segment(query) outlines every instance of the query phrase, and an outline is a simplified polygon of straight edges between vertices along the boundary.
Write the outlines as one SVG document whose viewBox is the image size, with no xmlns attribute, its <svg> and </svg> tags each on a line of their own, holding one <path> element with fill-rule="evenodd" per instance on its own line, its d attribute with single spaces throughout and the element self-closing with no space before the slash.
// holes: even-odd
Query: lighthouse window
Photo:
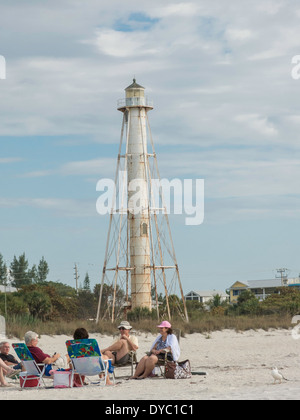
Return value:
<svg viewBox="0 0 300 420">
<path fill-rule="evenodd" d="M 148 229 L 147 225 L 146 223 L 142 223 L 141 228 L 141 235 L 147 235 Z"/>
</svg>

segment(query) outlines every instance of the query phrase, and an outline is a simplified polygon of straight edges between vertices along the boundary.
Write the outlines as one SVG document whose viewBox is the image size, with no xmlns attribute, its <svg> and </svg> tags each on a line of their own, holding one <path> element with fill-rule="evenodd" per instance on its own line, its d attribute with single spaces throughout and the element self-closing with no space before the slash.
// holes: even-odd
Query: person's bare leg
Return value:
<svg viewBox="0 0 300 420">
<path fill-rule="evenodd" d="M 107 348 L 103 350 L 103 354 L 108 355 L 109 351 L 110 353 L 114 351 L 117 353 L 116 356 L 116 361 L 121 359 L 123 357 L 129 352 L 128 345 L 127 341 L 120 339 L 120 340 Z"/>
<path fill-rule="evenodd" d="M 114 354 L 110 351 L 101 351 L 102 357 L 105 356 L 109 359 L 113 360 L 112 361 L 113 366 L 115 363 L 115 358 Z"/>
<path fill-rule="evenodd" d="M 118 341 L 114 343 L 110 346 L 104 349 L 103 348 L 103 353 L 107 352 L 108 351 L 113 352 L 111 351 L 116 351 L 120 350 L 124 342 L 124 340 L 118 340 Z"/>
<path fill-rule="evenodd" d="M 155 366 L 158 361 L 158 360 L 157 356 L 153 355 L 152 355 L 146 360 L 145 365 L 144 373 L 139 377 L 142 379 L 144 379 L 148 377 L 151 373 L 155 367 Z"/>
<path fill-rule="evenodd" d="M 139 377 L 144 373 L 145 367 L 146 362 L 149 357 L 148 356 L 144 356 L 140 361 L 138 364 L 138 365 L 134 374 L 131 378 L 132 379 L 137 379 Z"/>
<path fill-rule="evenodd" d="M 7 375 L 11 374 L 15 372 L 14 369 L 13 369 L 8 366 L 0 359 L 0 382 L 1 386 L 8 386 L 8 384 L 5 379 L 5 375 Z"/>
<path fill-rule="evenodd" d="M 113 382 L 112 383 L 109 377 L 109 373 L 107 371 L 106 384 L 107 385 L 114 385 Z M 102 354 L 102 358 L 103 360 L 107 360 L 111 358 L 106 355 Z M 99 377 L 102 378 L 103 378 L 103 374 L 100 374 Z"/>
<path fill-rule="evenodd" d="M 8 385 L 4 377 L 3 370 L 0 366 L 0 385 L 2 386 L 6 386 Z"/>
</svg>

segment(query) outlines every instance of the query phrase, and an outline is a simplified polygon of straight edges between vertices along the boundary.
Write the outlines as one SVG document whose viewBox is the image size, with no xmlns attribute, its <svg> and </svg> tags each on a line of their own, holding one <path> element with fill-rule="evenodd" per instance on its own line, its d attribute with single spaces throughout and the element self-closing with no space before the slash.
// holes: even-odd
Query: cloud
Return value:
<svg viewBox="0 0 300 420">
<path fill-rule="evenodd" d="M 196 15 L 199 10 L 201 10 L 199 5 L 195 2 L 183 2 L 175 3 L 167 5 L 166 6 L 156 7 L 154 6 L 152 9 L 152 15 L 158 16 L 161 18 L 169 18 L 173 16 L 180 17 L 180 18 L 185 17 L 192 17 Z"/>
<path fill-rule="evenodd" d="M 94 175 L 107 174 L 112 172 L 112 168 L 116 167 L 117 159 L 115 158 L 110 158 L 106 157 L 106 158 L 86 160 L 87 161 L 76 161 L 67 163 L 61 166 L 59 173 L 63 175 Z"/>
<path fill-rule="evenodd" d="M 146 56 L 153 55 L 159 51 L 158 47 L 150 46 L 149 39 L 149 35 L 143 31 L 141 32 L 133 31 L 135 32 L 124 32 L 108 29 L 102 30 L 96 30 L 96 40 L 92 42 L 96 45 L 100 52 L 109 55 L 116 57 L 125 57 Z"/>
<path fill-rule="evenodd" d="M 226 197 L 265 194 L 268 190 L 276 192 L 274 179 L 278 180 L 278 194 L 284 194 L 284 185 L 291 195 L 299 190 L 293 181 L 298 174 L 294 153 L 299 147 L 296 83 L 290 76 L 291 57 L 298 53 L 299 25 L 299 10 L 292 7 L 290 2 L 264 0 L 247 3 L 236 0 L 231 2 L 155 1 L 150 3 L 134 0 L 129 4 L 118 0 L 107 6 L 102 2 L 91 0 L 88 8 L 75 1 L 71 8 L 69 1 L 54 1 L 54 5 L 30 1 L 26 6 L 19 3 L 14 23 L 8 18 L 16 8 L 14 1 L 2 7 L 4 30 L 13 35 L 6 45 L 11 54 L 7 61 L 7 80 L 1 83 L 0 132 L 1 136 L 80 135 L 87 139 L 87 145 L 96 140 L 100 144 L 118 144 L 122 117 L 116 110 L 116 104 L 134 75 L 154 101 L 154 109 L 149 115 L 154 143 L 161 148 L 168 147 L 170 156 L 158 155 L 161 171 L 183 174 L 187 172 L 192 176 L 204 175 L 209 181 L 210 195 Z M 106 157 L 89 156 L 65 158 L 65 163 L 30 168 L 23 176 L 29 178 L 80 176 L 85 177 L 111 176 L 115 168 L 117 150 Z M 24 37 L 17 42 L 10 25 L 17 27 Z M 266 157 L 272 147 L 273 164 Z M 182 153 L 182 145 L 193 153 Z"/>
<path fill-rule="evenodd" d="M 64 177 L 69 176 L 81 176 L 96 175 L 99 177 L 114 177 L 114 173 L 117 161 L 117 158 L 104 157 L 106 158 L 85 160 L 83 161 L 77 161 L 67 162 L 59 166 L 52 169 L 44 170 L 37 170 L 24 173 L 18 175 L 18 177 L 23 178 L 38 178 L 56 176 Z"/>
<path fill-rule="evenodd" d="M 252 31 L 251 31 L 248 29 L 228 28 L 226 31 L 226 35 L 229 40 L 235 42 L 239 42 L 243 43 L 248 40 L 254 37 L 255 36 Z"/>
<path fill-rule="evenodd" d="M 274 122 L 282 111 L 277 99 L 297 105 L 286 89 L 290 81 L 289 70 L 284 60 L 270 64 L 262 60 L 252 60 L 267 51 L 281 52 L 296 51 L 299 28 L 297 20 L 290 12 L 289 6 L 281 2 L 276 8 L 273 2 L 264 1 L 245 6 L 235 0 L 229 5 L 219 2 L 169 2 L 165 4 L 154 0 L 150 5 L 135 1 L 129 6 L 117 1 L 107 7 L 93 0 L 88 8 L 82 8 L 77 2 L 71 9 L 66 2 L 55 2 L 55 8 L 40 4 L 35 10 L 34 18 L 44 26 L 44 31 L 39 31 L 41 25 L 31 25 L 26 37 L 28 44 L 39 33 L 39 44 L 47 44 L 42 53 L 36 42 L 32 43 L 30 55 L 24 56 L 22 46 L 8 62 L 8 79 L 1 85 L 3 101 L 0 105 L 0 135 L 42 135 L 91 134 L 102 142 L 118 142 L 119 130 L 116 103 L 134 74 L 154 100 L 154 126 L 163 140 L 176 145 L 184 135 L 186 143 L 192 144 L 201 141 L 217 144 L 242 142 L 246 145 L 253 141 L 253 131 L 261 136 L 255 141 L 283 135 L 280 125 Z M 21 32 L 24 25 L 21 15 L 28 9 L 20 8 L 16 17 Z M 6 5 L 3 10 L 3 16 L 8 16 L 12 6 Z M 250 116 L 237 124 L 235 115 Z M 52 27 L 54 21 L 56 30 L 62 41 L 58 43 Z M 58 44 L 65 54 L 56 53 Z M 66 13 L 71 18 L 63 25 Z M 149 23 L 146 29 L 138 26 Z"/>
<path fill-rule="evenodd" d="M 0 164 L 8 164 L 22 161 L 24 159 L 17 157 L 10 157 L 8 158 L 0 158 Z"/>
<path fill-rule="evenodd" d="M 239 115 L 234 118 L 235 121 L 245 124 L 248 127 L 267 137 L 272 136 L 276 136 L 278 133 L 278 131 L 273 124 L 268 121 L 268 118 L 257 114 L 242 114 L 244 115 Z"/>
<path fill-rule="evenodd" d="M 53 215 L 61 217 L 81 217 L 79 218 L 95 216 L 96 212 L 95 206 L 95 202 L 84 200 L 52 198 L 10 198 L 0 197 L 0 208 L 4 209 L 21 208 L 24 213 L 26 207 L 34 209 L 38 209 L 51 212 Z"/>
</svg>

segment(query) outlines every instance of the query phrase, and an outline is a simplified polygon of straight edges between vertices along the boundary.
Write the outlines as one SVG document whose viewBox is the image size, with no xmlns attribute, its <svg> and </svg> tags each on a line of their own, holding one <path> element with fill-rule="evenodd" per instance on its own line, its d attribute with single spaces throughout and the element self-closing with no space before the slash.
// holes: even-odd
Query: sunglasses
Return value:
<svg viewBox="0 0 300 420">
<path fill-rule="evenodd" d="M 126 330 L 126 328 L 122 327 L 120 328 L 118 329 L 120 330 Z"/>
</svg>

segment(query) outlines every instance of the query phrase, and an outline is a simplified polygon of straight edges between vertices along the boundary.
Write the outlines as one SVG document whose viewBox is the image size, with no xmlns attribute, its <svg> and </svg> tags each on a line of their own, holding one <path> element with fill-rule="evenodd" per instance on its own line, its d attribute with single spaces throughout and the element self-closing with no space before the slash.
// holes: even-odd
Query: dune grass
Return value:
<svg viewBox="0 0 300 420">
<path fill-rule="evenodd" d="M 266 331 L 270 329 L 288 329 L 292 327 L 290 315 L 245 316 L 213 316 L 208 314 L 198 319 L 194 319 L 187 323 L 180 319 L 172 321 L 173 326 L 181 330 L 182 337 L 186 334 L 200 333 L 205 334 L 226 329 L 231 329 L 240 332 L 250 330 L 257 330 L 262 329 Z M 75 329 L 79 327 L 84 327 L 91 333 L 97 333 L 109 335 L 115 334 L 117 330 L 118 322 L 112 323 L 109 321 L 100 321 L 98 325 L 94 321 L 82 320 L 76 320 L 68 322 L 61 320 L 44 322 L 32 317 L 21 317 L 15 316 L 8 319 L 6 323 L 6 333 L 8 337 L 15 337 L 23 340 L 25 332 L 29 330 L 33 330 L 40 335 L 67 335 L 72 336 Z M 131 323 L 136 331 L 156 334 L 158 321 L 146 319 Z"/>
</svg>

